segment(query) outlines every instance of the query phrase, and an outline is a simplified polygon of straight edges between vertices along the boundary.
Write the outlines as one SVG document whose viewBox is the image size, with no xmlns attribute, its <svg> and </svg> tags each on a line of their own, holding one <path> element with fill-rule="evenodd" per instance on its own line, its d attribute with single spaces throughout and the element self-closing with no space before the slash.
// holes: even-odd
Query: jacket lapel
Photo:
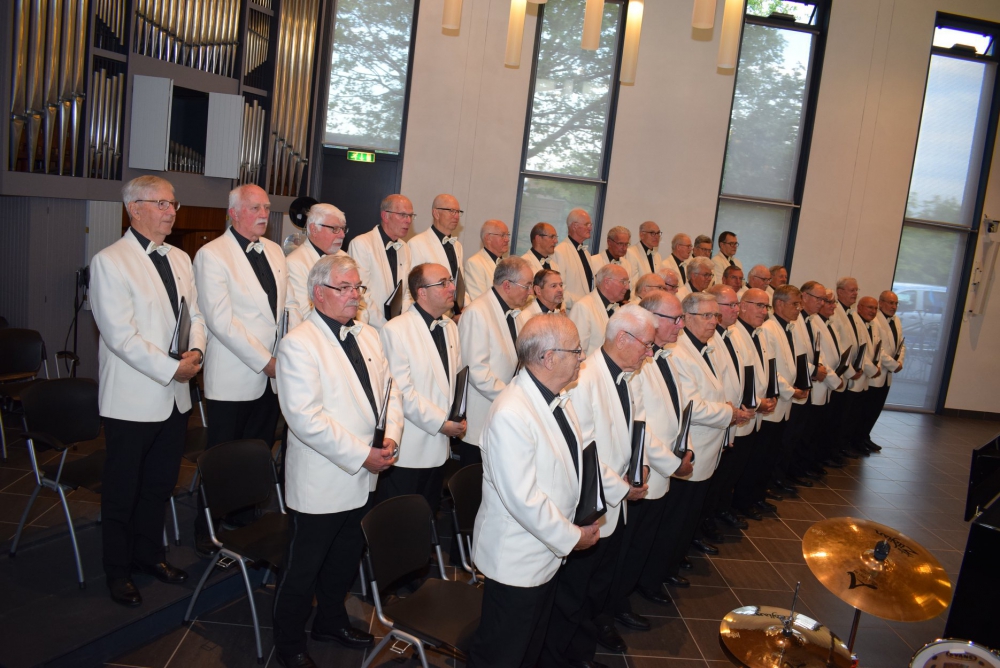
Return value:
<svg viewBox="0 0 1000 668">
<path fill-rule="evenodd" d="M 137 256 L 137 260 L 143 268 L 145 274 L 151 283 L 153 290 L 157 296 L 165 322 L 168 326 L 175 325 L 177 316 L 172 310 L 168 293 L 161 277 L 139 242 L 131 232 L 125 232 L 130 239 L 125 242 L 131 252 Z M 166 255 L 172 272 L 176 272 L 170 259 L 171 252 Z M 178 285 L 178 307 L 182 293 Z M 182 252 L 175 248 L 172 252 Z"/>
<path fill-rule="evenodd" d="M 520 385 L 528 398 L 540 424 L 544 427 L 548 443 L 562 463 L 568 476 L 574 481 L 578 495 L 580 490 L 582 469 L 582 452 L 583 444 L 577 442 L 577 460 L 580 464 L 580 471 L 575 467 L 561 430 L 553 413 L 545 402 L 540 392 L 531 379 L 526 373 L 519 373 L 513 381 Z M 577 438 L 580 436 L 580 428 L 574 412 L 569 403 L 564 411 Z"/>
<path fill-rule="evenodd" d="M 374 425 L 377 417 L 370 412 L 368 399 L 363 387 L 338 339 L 333 332 L 320 317 L 317 312 L 313 310 L 308 319 L 319 331 L 324 338 L 341 370 L 341 378 L 345 379 L 353 395 L 356 405 L 360 408 L 365 420 L 370 422 Z M 376 405 L 379 405 L 384 388 L 372 388 L 376 399 Z M 359 338 L 359 347 L 364 355 L 368 354 Z M 368 375 L 372 376 L 370 368 Z M 372 377 L 373 382 L 377 379 Z"/>
<path fill-rule="evenodd" d="M 274 319 L 268 299 L 267 294 L 261 286 L 256 274 L 251 266 L 248 258 L 236 239 L 228 230 L 224 234 L 227 238 L 227 243 L 230 250 L 232 264 L 239 274 L 241 281 L 262 314 L 273 321 Z M 278 307 L 283 303 L 283 296 L 278 294 Z"/>
</svg>

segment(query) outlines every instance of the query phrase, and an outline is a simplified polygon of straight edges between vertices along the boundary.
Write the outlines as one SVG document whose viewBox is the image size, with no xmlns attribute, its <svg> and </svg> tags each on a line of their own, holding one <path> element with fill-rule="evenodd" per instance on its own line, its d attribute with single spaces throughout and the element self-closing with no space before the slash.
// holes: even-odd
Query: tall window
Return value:
<svg viewBox="0 0 1000 668">
<path fill-rule="evenodd" d="M 617 78 L 620 35 L 624 16 L 624 2 L 610 0 L 605 3 L 600 45 L 596 51 L 584 51 L 580 46 L 586 0 L 550 0 L 539 6 L 541 24 L 535 51 L 534 68 L 515 224 L 516 237 L 512 252 L 523 253 L 530 247 L 529 234 L 535 223 L 545 220 L 555 227 L 561 240 L 566 236 L 566 215 L 574 208 L 586 209 L 595 221 L 594 238 L 598 235 L 608 167 L 609 129 L 617 96 Z"/>
<path fill-rule="evenodd" d="M 752 265 L 790 264 L 788 251 L 797 221 L 804 177 L 827 19 L 825 0 L 802 2 L 787 0 L 747 0 L 716 222 L 715 237 L 723 230 L 735 231 L 740 241 L 739 256 L 747 268 Z"/>
<path fill-rule="evenodd" d="M 903 370 L 894 378 L 887 402 L 893 405 L 932 411 L 940 405 L 942 382 L 948 363 L 956 303 L 967 282 L 966 257 L 975 244 L 982 209 L 984 160 L 991 155 L 995 128 L 989 123 L 997 72 L 995 37 L 1000 31 L 1000 26 L 979 23 L 939 14 L 934 35 L 920 126 L 892 290 L 899 298 L 898 311 L 907 347 Z"/>
<path fill-rule="evenodd" d="M 415 0 L 337 0 L 325 140 L 326 145 L 364 148 L 395 153 L 400 151 L 406 89 L 414 18 Z"/>
</svg>

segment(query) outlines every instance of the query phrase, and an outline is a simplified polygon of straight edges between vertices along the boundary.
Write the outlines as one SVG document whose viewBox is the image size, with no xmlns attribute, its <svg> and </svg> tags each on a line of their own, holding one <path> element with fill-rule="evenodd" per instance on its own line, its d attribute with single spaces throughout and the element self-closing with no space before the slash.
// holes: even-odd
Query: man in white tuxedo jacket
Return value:
<svg viewBox="0 0 1000 668">
<path fill-rule="evenodd" d="M 367 313 L 368 323 L 379 330 L 387 322 L 387 308 L 385 304 L 397 286 L 403 292 L 402 311 L 406 311 L 412 301 L 406 286 L 406 279 L 412 266 L 409 247 L 404 239 L 410 228 L 415 217 L 412 204 L 408 198 L 399 194 L 392 194 L 383 199 L 380 205 L 381 224 L 352 240 L 349 245 L 348 253 L 358 264 L 361 279 L 367 289 L 362 301 L 362 307 Z"/>
<path fill-rule="evenodd" d="M 647 297 L 661 291 L 666 292 L 667 288 L 666 283 L 662 277 L 657 273 L 647 273 L 639 278 L 636 282 L 632 297 L 629 303 L 638 304 Z"/>
<path fill-rule="evenodd" d="M 839 440 L 839 434 L 847 386 L 853 371 L 848 358 L 848 365 L 840 378 L 842 382 L 830 391 L 823 422 L 818 428 L 821 434 L 821 447 L 826 456 L 823 466 L 841 468 L 846 465 Z M 823 335 L 821 339 L 827 359 L 831 361 L 831 366 L 839 366 L 842 354 L 845 350 L 840 347 L 840 343 L 833 326 L 832 318 L 838 304 L 834 291 L 827 288 L 825 292 L 826 297 L 817 316 L 810 316 L 809 321 L 813 323 L 814 331 L 820 331 Z"/>
<path fill-rule="evenodd" d="M 773 291 L 770 286 L 771 280 L 770 270 L 765 265 L 754 265 L 746 275 L 746 284 L 741 287 L 737 294 L 738 298 L 742 299 L 744 293 L 749 289 L 759 289 L 764 291 L 768 295 L 769 303 L 773 295 Z"/>
<path fill-rule="evenodd" d="M 467 426 L 466 420 L 450 421 L 449 414 L 456 391 L 456 375 L 463 367 L 457 325 L 445 315 L 454 306 L 455 284 L 449 269 L 440 264 L 425 263 L 414 266 L 408 278 L 408 287 L 415 300 L 409 310 L 386 324 L 379 333 L 392 376 L 401 394 L 405 419 L 398 463 L 379 478 L 378 501 L 406 494 L 422 494 L 436 515 L 439 506 L 443 479 L 443 466 L 449 455 L 449 438 L 461 438 Z"/>
<path fill-rule="evenodd" d="M 411 267 L 426 263 L 433 263 L 447 267 L 453 280 L 457 281 L 459 272 L 463 268 L 464 254 L 462 245 L 455 234 L 463 213 L 456 198 L 447 194 L 440 194 L 433 199 L 431 212 L 432 224 L 428 229 L 414 236 L 408 243 L 410 254 Z M 471 300 L 467 290 L 465 303 L 459 305 L 459 310 L 465 307 Z"/>
<path fill-rule="evenodd" d="M 488 414 L 482 437 L 483 477 L 483 498 L 476 520 L 473 550 L 475 564 L 485 577 L 482 614 L 470 654 L 470 666 L 506 668 L 535 666 L 547 631 L 559 570 L 573 550 L 587 550 L 599 540 L 599 524 L 577 527 L 574 521 L 580 497 L 583 435 L 572 404 L 562 390 L 577 378 L 582 357 L 575 328 L 567 318 L 550 313 L 535 318 L 521 330 L 516 347 L 522 369 L 498 396 Z"/>
<path fill-rule="evenodd" d="M 602 253 L 596 254 L 591 257 L 591 266 L 595 272 L 608 264 L 620 265 L 626 269 L 629 277 L 629 292 L 634 288 L 635 282 L 638 277 L 634 272 L 634 268 L 631 262 L 626 258 L 631 238 L 631 232 L 623 226 L 615 226 L 608 231 L 606 239 L 606 250 Z"/>
<path fill-rule="evenodd" d="M 646 495 L 645 466 L 634 474 L 636 485 L 629 478 L 633 422 L 646 420 L 642 396 L 633 393 L 628 380 L 650 355 L 655 327 L 652 314 L 635 305 L 625 305 L 613 315 L 608 324 L 602 346 L 587 358 L 576 383 L 567 390 L 580 422 L 584 443 L 596 442 L 608 512 L 598 520 L 601 538 L 593 550 L 573 554 L 568 558 L 558 585 L 541 666 L 561 666 L 566 659 L 572 662 L 593 662 L 598 642 L 612 651 L 623 652 L 626 647 L 609 616 L 602 613 L 609 594 L 619 555 L 625 540 L 626 500 L 637 501 Z M 649 446 L 652 436 L 646 431 L 645 444 Z"/>
<path fill-rule="evenodd" d="M 647 274 L 654 273 L 661 265 L 663 261 L 658 249 L 662 232 L 654 221 L 645 221 L 639 227 L 639 243 L 630 246 L 626 254 L 626 258 L 630 266 L 630 275 L 635 277 L 636 281 L 641 277 Z M 635 282 L 632 287 L 635 289 Z"/>
<path fill-rule="evenodd" d="M 745 289 L 743 268 L 733 265 L 726 268 L 722 274 L 722 284 L 730 287 L 738 294 Z"/>
<path fill-rule="evenodd" d="M 531 247 L 521 256 L 529 265 L 533 275 L 543 269 L 549 269 L 561 271 L 553 256 L 558 240 L 558 234 L 553 226 L 544 222 L 539 222 L 532 227 L 529 236 Z"/>
<path fill-rule="evenodd" d="M 459 323 L 459 336 L 462 360 L 470 369 L 466 436 L 456 443 L 456 451 L 463 466 L 481 462 L 479 445 L 487 414 L 493 402 L 513 377 L 517 363 L 515 347 L 519 323 L 518 317 L 530 294 L 532 276 L 528 263 L 518 256 L 502 259 L 496 266 L 492 289 L 475 300 L 464 310 Z"/>
<path fill-rule="evenodd" d="M 133 566 L 166 582 L 183 582 L 188 575 L 167 563 L 162 539 L 165 507 L 177 481 L 191 401 L 188 383 L 199 371 L 207 339 L 189 258 L 182 250 L 163 244 L 172 229 L 178 207 L 172 185 L 161 177 L 143 176 L 128 182 L 121 192 L 132 225 L 122 238 L 96 255 L 91 264 L 90 302 L 99 332 L 99 409 L 104 421 L 107 454 L 101 495 L 103 564 L 112 599 L 128 607 L 141 604 L 141 596 L 131 578 Z M 182 300 L 192 319 L 188 347 L 176 358 L 169 354 Z"/>
<path fill-rule="evenodd" d="M 346 254 L 341 248 L 347 229 L 346 218 L 341 210 L 331 204 L 319 203 L 312 206 L 308 213 L 305 227 L 306 240 L 285 258 L 288 272 L 288 295 L 285 300 L 296 305 L 295 309 L 289 309 L 289 317 L 288 330 L 292 329 L 302 322 L 312 310 L 312 301 L 307 289 L 307 280 L 309 272 L 319 258 L 328 254 Z"/>
<path fill-rule="evenodd" d="M 887 346 L 882 341 L 876 319 L 879 312 L 878 302 L 874 297 L 866 296 L 859 300 L 855 312 L 848 315 L 856 327 L 859 344 L 865 345 L 864 359 L 862 365 L 863 376 L 849 385 L 849 391 L 857 393 L 850 420 L 851 424 L 850 441 L 851 447 L 857 452 L 871 455 L 882 448 L 870 440 L 870 431 L 877 419 L 877 413 L 873 417 L 874 407 L 881 399 L 879 390 L 884 383 L 886 374 L 882 367 L 883 352 Z"/>
<path fill-rule="evenodd" d="M 278 351 L 277 373 L 281 408 L 289 425 L 285 491 L 290 523 L 289 545 L 274 600 L 274 640 L 281 666 L 315 666 L 308 654 L 305 627 L 316 597 L 318 605 L 310 636 L 317 642 L 335 641 L 352 649 L 372 646 L 372 635 L 352 626 L 343 601 L 356 574 L 364 543 L 360 523 L 369 506 L 369 495 L 378 473 L 393 465 L 404 422 L 399 390 L 394 386 L 383 407 L 391 375 L 375 328 L 355 321 L 362 285 L 355 261 L 348 257 L 328 255 L 319 260 L 310 272 L 308 286 L 315 308 L 305 322 L 283 338 Z M 385 439 L 380 443 L 372 443 L 379 414 L 386 411 Z"/>
<path fill-rule="evenodd" d="M 691 256 L 693 245 L 690 237 L 686 234 L 682 233 L 678 233 L 671 239 L 671 253 L 662 261 L 661 268 L 671 269 L 677 273 L 680 279 L 679 286 L 687 282 L 686 267 L 687 263 Z"/>
<path fill-rule="evenodd" d="M 491 289 L 493 282 L 493 276 L 497 263 L 506 256 L 509 250 L 511 235 L 506 224 L 498 220 L 487 220 L 481 228 L 480 235 L 483 248 L 469 257 L 465 264 L 465 278 L 467 299 L 470 303 Z"/>
<path fill-rule="evenodd" d="M 545 313 L 557 313 L 566 316 L 566 309 L 563 299 L 565 293 L 563 280 L 559 271 L 543 269 L 535 273 L 532 283 L 532 291 L 534 298 L 521 312 L 518 319 L 521 326 L 533 317 Z"/>
<path fill-rule="evenodd" d="M 836 297 L 837 303 L 829 320 L 829 324 L 842 352 L 848 349 L 852 350 L 849 356 L 851 367 L 847 372 L 848 383 L 838 407 L 839 417 L 837 441 L 840 453 L 846 457 L 855 458 L 867 453 L 867 449 L 862 452 L 854 450 L 852 444 L 852 417 L 864 377 L 864 372 L 860 364 L 854 365 L 859 352 L 860 342 L 855 321 L 849 316 L 858 298 L 859 288 L 857 281 L 852 277 L 841 277 L 836 284 Z"/>
<path fill-rule="evenodd" d="M 713 283 L 714 279 L 714 264 L 708 258 L 696 257 L 689 260 L 686 269 L 688 282 L 682 285 L 678 290 L 677 297 L 683 301 L 689 294 L 706 291 Z"/>
<path fill-rule="evenodd" d="M 568 302 L 573 305 L 592 291 L 594 283 L 594 272 L 590 260 L 591 255 L 589 242 L 593 225 L 589 214 L 584 209 L 572 209 L 567 216 L 567 237 L 556 245 L 554 257 L 563 275 Z"/>
<path fill-rule="evenodd" d="M 724 270 L 730 266 L 737 266 L 742 268 L 742 263 L 735 255 L 739 245 L 736 233 L 725 231 L 718 236 L 718 244 L 719 252 L 711 259 L 715 265 L 715 282 L 721 284 Z"/>
<path fill-rule="evenodd" d="M 609 318 L 624 302 L 629 289 L 629 277 L 624 267 L 616 264 L 606 264 L 595 273 L 595 289 L 577 303 L 570 313 L 570 317 L 576 325 L 585 351 L 588 356 L 598 349 L 604 342 L 605 331 Z"/>
<path fill-rule="evenodd" d="M 898 296 L 887 289 L 880 294 L 878 302 L 878 311 L 872 323 L 874 328 L 883 344 L 879 364 L 883 374 L 871 380 L 869 391 L 871 395 L 868 405 L 869 409 L 866 426 L 867 430 L 864 434 L 865 443 L 871 446 L 875 445 L 871 438 L 871 431 L 880 416 L 886 401 L 894 375 L 902 371 L 906 353 L 906 347 L 900 319 L 896 314 L 898 306 Z"/>
<path fill-rule="evenodd" d="M 677 297 L 680 288 L 682 284 L 679 272 L 674 269 L 667 267 L 665 262 L 655 273 L 664 281 L 664 290 L 669 293 Z"/>
<path fill-rule="evenodd" d="M 809 401 L 818 408 L 812 426 L 812 436 L 815 440 L 815 458 L 819 463 L 819 467 L 829 467 L 840 468 L 845 464 L 833 452 L 831 434 L 835 428 L 832 417 L 834 409 L 835 397 L 846 388 L 847 380 L 836 374 L 842 356 L 825 319 L 827 314 L 832 313 L 835 302 L 831 292 L 820 284 L 810 281 L 802 286 L 805 326 L 812 344 L 819 347 L 821 361 L 826 368 L 826 379 L 821 383 L 815 383 Z"/>
</svg>

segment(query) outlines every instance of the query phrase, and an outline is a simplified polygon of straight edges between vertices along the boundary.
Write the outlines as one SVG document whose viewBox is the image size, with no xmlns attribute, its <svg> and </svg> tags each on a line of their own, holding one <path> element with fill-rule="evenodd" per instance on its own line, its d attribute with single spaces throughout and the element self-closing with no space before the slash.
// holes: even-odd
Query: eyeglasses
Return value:
<svg viewBox="0 0 1000 668">
<path fill-rule="evenodd" d="M 673 248 L 692 248 L 692 244 L 678 244 Z"/>
<path fill-rule="evenodd" d="M 367 287 L 363 285 L 356 285 L 334 286 L 324 283 L 322 285 L 342 295 L 346 291 L 356 291 L 359 295 L 363 295 L 367 292 Z"/>
<path fill-rule="evenodd" d="M 571 349 L 551 348 L 553 349 L 548 349 L 544 352 L 559 352 L 570 353 L 578 357 L 582 354 L 583 350 L 582 348 Z"/>
<path fill-rule="evenodd" d="M 612 240 L 614 239 L 608 239 L 608 244 L 613 244 L 617 246 L 626 246 L 630 243 L 629 242 L 628 240 L 622 241 Z"/>
<path fill-rule="evenodd" d="M 644 231 L 646 232 L 641 232 L 641 234 L 645 234 L 657 237 L 661 237 L 662 233 L 661 231 Z"/>
<path fill-rule="evenodd" d="M 536 235 L 537 237 L 550 238 L 558 238 L 558 234 L 548 234 L 540 233 Z"/>
<path fill-rule="evenodd" d="M 717 302 L 717 303 L 720 307 L 724 306 L 732 308 L 735 308 L 739 306 L 739 302 L 724 303 L 726 302 Z"/>
<path fill-rule="evenodd" d="M 770 305 L 765 302 L 752 302 L 746 301 L 741 303 L 746 305 L 751 306 L 770 312 L 773 310 L 771 305 Z"/>
<path fill-rule="evenodd" d="M 667 283 L 665 281 L 665 286 L 669 289 L 676 290 L 679 288 L 679 284 L 675 284 Z"/>
<path fill-rule="evenodd" d="M 721 318 L 721 312 L 713 312 L 711 313 L 687 313 L 686 316 L 694 316 L 699 317 L 705 320 L 713 319 L 717 320 Z"/>
<path fill-rule="evenodd" d="M 388 211 L 385 213 L 391 213 L 396 215 L 402 218 L 411 220 L 412 222 L 417 216 L 417 214 L 413 213 L 400 212 L 396 211 Z"/>
<path fill-rule="evenodd" d="M 442 211 L 450 213 L 454 215 L 460 216 L 464 214 L 464 210 L 442 207 L 436 207 L 435 210 Z"/>
<path fill-rule="evenodd" d="M 420 286 L 418 287 L 423 288 L 428 288 L 441 286 L 448 287 L 454 285 L 455 281 L 450 277 L 434 283 Z"/>
<path fill-rule="evenodd" d="M 708 252 L 710 253 L 712 249 L 711 246 L 707 247 L 699 245 L 694 248 L 696 249 L 704 252 Z"/>
<path fill-rule="evenodd" d="M 153 203 L 159 211 L 165 211 L 172 206 L 175 212 L 181 208 L 181 204 L 175 200 L 168 200 L 162 199 L 158 200 L 144 199 L 138 199 L 133 202 L 142 202 Z"/>
<path fill-rule="evenodd" d="M 654 315 L 664 319 L 672 321 L 674 325 L 679 325 L 685 320 L 685 315 L 681 314 L 676 316 L 671 316 L 659 313 L 660 312 L 651 311 Z"/>
<path fill-rule="evenodd" d="M 770 278 L 762 278 L 758 276 L 757 276 L 752 275 L 748 278 L 757 280 L 765 284 L 770 284 L 772 279 Z"/>
<path fill-rule="evenodd" d="M 739 243 L 735 241 L 727 241 L 725 242 L 719 242 L 721 246 L 722 245 L 733 246 L 731 247 L 737 248 L 739 247 Z"/>
<path fill-rule="evenodd" d="M 342 233 L 346 235 L 348 231 L 348 227 L 344 226 L 331 226 L 323 224 L 318 224 L 318 226 L 331 230 L 334 234 L 338 234 Z"/>
<path fill-rule="evenodd" d="M 630 332 L 625 331 L 625 333 L 643 346 L 644 346 L 647 351 L 651 351 L 654 346 L 654 342 L 645 342 L 640 339 Z"/>
<path fill-rule="evenodd" d="M 530 285 L 526 285 L 516 282 L 512 280 L 508 280 L 507 282 L 527 290 L 528 290 L 532 289 Z"/>
<path fill-rule="evenodd" d="M 487 233 L 486 237 L 487 236 L 498 236 L 504 239 L 510 239 L 512 234 L 508 233 Z"/>
</svg>

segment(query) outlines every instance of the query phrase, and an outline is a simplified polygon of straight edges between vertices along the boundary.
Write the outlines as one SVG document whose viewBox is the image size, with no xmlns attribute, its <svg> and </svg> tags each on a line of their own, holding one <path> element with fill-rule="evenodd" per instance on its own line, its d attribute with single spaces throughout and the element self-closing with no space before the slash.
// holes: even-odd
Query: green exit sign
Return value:
<svg viewBox="0 0 1000 668">
<path fill-rule="evenodd" d="M 347 153 L 347 159 L 350 161 L 364 162 L 371 163 L 375 162 L 375 154 L 371 152 L 355 151 L 348 150 Z"/>
</svg>

